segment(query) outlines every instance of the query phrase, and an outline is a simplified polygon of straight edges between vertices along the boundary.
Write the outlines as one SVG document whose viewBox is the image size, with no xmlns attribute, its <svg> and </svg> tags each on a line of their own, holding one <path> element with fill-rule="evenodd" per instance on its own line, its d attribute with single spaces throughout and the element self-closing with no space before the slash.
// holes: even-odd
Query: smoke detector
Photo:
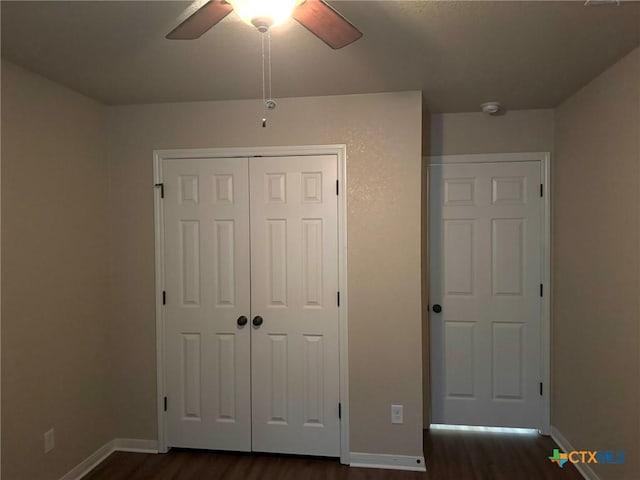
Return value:
<svg viewBox="0 0 640 480">
<path fill-rule="evenodd" d="M 495 101 L 491 101 L 493 102 L 487 102 L 480 105 L 482 112 L 487 114 L 490 115 L 496 115 L 500 112 L 502 108 L 500 103 Z"/>
</svg>

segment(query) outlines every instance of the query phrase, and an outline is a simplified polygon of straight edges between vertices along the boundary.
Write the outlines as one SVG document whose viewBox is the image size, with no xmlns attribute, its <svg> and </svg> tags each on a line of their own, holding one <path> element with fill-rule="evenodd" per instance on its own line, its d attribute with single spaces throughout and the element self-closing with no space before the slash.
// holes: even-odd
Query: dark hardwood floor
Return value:
<svg viewBox="0 0 640 480">
<path fill-rule="evenodd" d="M 429 480 L 580 480 L 584 479 L 572 465 L 566 463 L 562 469 L 548 459 L 557 446 L 551 438 L 537 435 L 440 431 L 425 432 L 425 455 Z"/>
<path fill-rule="evenodd" d="M 425 455 L 428 473 L 373 469 L 351 468 L 340 464 L 337 460 L 277 455 L 249 454 L 239 454 L 173 449 L 168 453 L 159 455 L 119 452 L 115 452 L 86 476 L 84 480 L 206 480 L 223 479 L 256 480 L 260 479 L 297 480 L 331 479 L 336 480 L 553 480 L 582 480 L 581 476 L 572 465 L 566 464 L 562 469 L 548 460 L 556 444 L 548 437 L 489 433 L 432 431 L 425 433 Z"/>
</svg>

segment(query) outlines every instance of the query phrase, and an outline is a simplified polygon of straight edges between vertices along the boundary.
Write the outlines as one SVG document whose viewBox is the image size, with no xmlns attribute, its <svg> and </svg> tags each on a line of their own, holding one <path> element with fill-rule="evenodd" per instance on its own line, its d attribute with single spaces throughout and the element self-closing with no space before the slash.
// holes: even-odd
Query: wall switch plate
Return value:
<svg viewBox="0 0 640 480">
<path fill-rule="evenodd" d="M 53 428 L 48 431 L 44 433 L 44 452 L 47 453 L 51 451 L 55 446 L 55 439 L 54 430 Z"/>
<path fill-rule="evenodd" d="M 391 405 L 391 423 L 394 424 L 402 424 L 403 422 L 403 405 Z"/>
</svg>

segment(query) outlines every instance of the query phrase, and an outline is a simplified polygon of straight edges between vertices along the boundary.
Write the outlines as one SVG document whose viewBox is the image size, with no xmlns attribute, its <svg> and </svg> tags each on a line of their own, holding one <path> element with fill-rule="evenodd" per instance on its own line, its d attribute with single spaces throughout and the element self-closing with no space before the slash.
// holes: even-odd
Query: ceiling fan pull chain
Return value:
<svg viewBox="0 0 640 480">
<path fill-rule="evenodd" d="M 265 70 L 265 46 L 264 33 L 261 32 L 262 60 L 262 98 L 264 110 L 264 115 L 262 119 L 262 127 L 265 128 L 267 120 L 266 93 Z"/>
<path fill-rule="evenodd" d="M 271 102 L 273 98 L 272 95 L 272 67 L 271 44 L 271 30 L 267 30 L 268 40 L 268 68 L 269 66 L 268 73 L 269 95 L 269 99 Z"/>
<path fill-rule="evenodd" d="M 265 110 L 265 120 L 262 124 L 266 127 L 266 119 L 267 111 L 274 110 L 277 105 L 275 100 L 273 100 L 272 93 L 272 67 L 271 44 L 271 39 L 270 30 L 267 30 L 263 35 L 267 34 L 267 49 L 267 58 L 266 62 L 268 63 L 267 82 L 268 82 L 268 99 L 264 100 Z"/>
</svg>

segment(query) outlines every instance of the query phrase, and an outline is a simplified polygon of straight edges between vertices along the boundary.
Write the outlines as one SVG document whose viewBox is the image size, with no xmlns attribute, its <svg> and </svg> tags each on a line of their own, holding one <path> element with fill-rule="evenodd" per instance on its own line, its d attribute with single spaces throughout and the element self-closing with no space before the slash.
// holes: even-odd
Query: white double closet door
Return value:
<svg viewBox="0 0 640 480">
<path fill-rule="evenodd" d="M 337 159 L 335 155 L 290 157 L 163 159 L 161 164 L 163 183 L 164 272 L 166 299 L 164 314 L 166 408 L 166 446 L 222 450 L 253 451 L 340 456 L 339 414 L 338 281 L 337 180 Z"/>
</svg>

